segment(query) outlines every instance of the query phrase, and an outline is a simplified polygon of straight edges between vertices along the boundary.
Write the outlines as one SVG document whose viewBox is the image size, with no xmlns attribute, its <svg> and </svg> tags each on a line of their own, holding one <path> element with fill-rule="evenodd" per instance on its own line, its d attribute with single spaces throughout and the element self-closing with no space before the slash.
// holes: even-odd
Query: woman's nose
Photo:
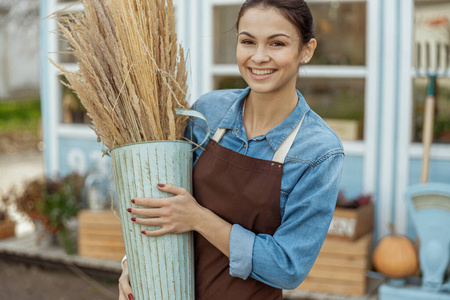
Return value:
<svg viewBox="0 0 450 300">
<path fill-rule="evenodd" d="M 270 58 L 265 48 L 260 46 L 255 49 L 255 53 L 253 54 L 252 59 L 255 63 L 260 63 L 267 62 L 271 59 Z"/>
</svg>

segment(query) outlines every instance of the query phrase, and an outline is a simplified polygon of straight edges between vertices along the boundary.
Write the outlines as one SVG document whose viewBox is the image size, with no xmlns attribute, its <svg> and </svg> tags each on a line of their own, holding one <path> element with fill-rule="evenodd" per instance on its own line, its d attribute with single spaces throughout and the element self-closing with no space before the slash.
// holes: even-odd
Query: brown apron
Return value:
<svg viewBox="0 0 450 300">
<path fill-rule="evenodd" d="M 274 161 L 262 160 L 246 156 L 224 147 L 218 143 L 226 129 L 219 128 L 215 135 L 206 146 L 205 150 L 199 158 L 193 171 L 194 195 L 199 204 L 209 209 L 231 224 L 238 224 L 256 234 L 260 233 L 273 235 L 281 223 L 280 210 L 280 193 L 284 159 L 302 122 L 297 127 L 284 142 L 284 144 L 291 138 L 290 144 L 281 156 L 277 152 L 274 157 Z M 253 299 L 276 300 L 282 300 L 282 290 L 265 284 L 250 277 L 245 280 L 236 277 L 232 277 L 229 273 L 229 259 L 220 251 L 199 234 L 195 232 L 195 284 L 196 300 L 248 300 Z"/>
</svg>

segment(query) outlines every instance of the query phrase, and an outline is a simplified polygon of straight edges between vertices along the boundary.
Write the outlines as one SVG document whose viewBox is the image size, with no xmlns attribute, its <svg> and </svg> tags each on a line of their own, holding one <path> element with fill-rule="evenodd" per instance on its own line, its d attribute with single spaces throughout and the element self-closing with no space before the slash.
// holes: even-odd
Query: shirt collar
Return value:
<svg viewBox="0 0 450 300">
<path fill-rule="evenodd" d="M 242 109 L 244 102 L 250 91 L 250 87 L 248 87 L 242 91 L 238 98 L 230 108 L 225 116 L 222 120 L 219 125 L 219 128 L 223 128 L 230 129 L 234 128 L 239 118 L 242 123 Z"/>
<path fill-rule="evenodd" d="M 299 91 L 297 91 L 298 97 L 298 101 L 297 105 L 288 117 L 281 123 L 267 133 L 265 137 L 275 152 L 281 144 L 300 122 L 304 114 L 310 110 L 310 109 L 303 96 Z M 242 112 L 243 104 L 250 91 L 250 87 L 248 87 L 242 91 L 238 98 L 230 108 L 225 116 L 220 123 L 219 128 L 224 128 L 228 129 L 239 128 L 243 127 Z M 255 139 L 262 139 L 262 136 Z"/>
</svg>

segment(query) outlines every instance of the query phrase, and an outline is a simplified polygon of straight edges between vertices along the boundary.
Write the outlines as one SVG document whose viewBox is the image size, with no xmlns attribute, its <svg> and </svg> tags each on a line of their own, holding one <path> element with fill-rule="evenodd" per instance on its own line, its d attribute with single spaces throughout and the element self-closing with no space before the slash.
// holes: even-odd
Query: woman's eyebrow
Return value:
<svg viewBox="0 0 450 300">
<path fill-rule="evenodd" d="M 288 38 L 291 39 L 289 36 L 283 33 L 276 33 L 278 34 L 274 34 L 268 37 L 268 39 L 272 39 L 276 37 L 283 36 Z M 254 36 L 248 32 L 244 31 L 243 31 L 238 34 L 239 35 L 246 35 L 250 37 L 251 38 L 255 39 L 255 36 Z"/>
</svg>

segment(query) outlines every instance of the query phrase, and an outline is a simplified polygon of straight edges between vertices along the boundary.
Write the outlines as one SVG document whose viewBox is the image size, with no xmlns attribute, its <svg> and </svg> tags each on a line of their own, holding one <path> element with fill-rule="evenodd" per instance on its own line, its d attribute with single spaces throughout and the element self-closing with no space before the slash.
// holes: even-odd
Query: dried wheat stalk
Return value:
<svg viewBox="0 0 450 300">
<path fill-rule="evenodd" d="M 67 86 L 76 92 L 93 123 L 93 129 L 109 150 L 119 146 L 147 141 L 174 140 L 182 138 L 187 122 L 187 117 L 175 115 L 175 108 L 188 108 L 186 96 L 187 86 L 187 76 L 183 48 L 178 44 L 174 21 L 172 0 L 82 0 L 85 9 L 85 13 L 61 13 L 56 16 L 61 35 L 71 43 L 71 53 L 78 59 L 79 71 L 72 72 L 53 61 L 66 77 L 69 83 Z"/>
</svg>

